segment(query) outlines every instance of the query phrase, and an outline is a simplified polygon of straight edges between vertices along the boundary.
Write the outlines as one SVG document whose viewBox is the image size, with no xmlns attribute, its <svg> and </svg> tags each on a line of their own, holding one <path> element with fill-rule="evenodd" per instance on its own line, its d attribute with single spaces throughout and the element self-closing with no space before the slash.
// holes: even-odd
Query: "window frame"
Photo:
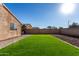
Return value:
<svg viewBox="0 0 79 59">
<path fill-rule="evenodd" d="M 10 30 L 17 30 L 17 27 L 15 23 L 10 23 Z"/>
</svg>

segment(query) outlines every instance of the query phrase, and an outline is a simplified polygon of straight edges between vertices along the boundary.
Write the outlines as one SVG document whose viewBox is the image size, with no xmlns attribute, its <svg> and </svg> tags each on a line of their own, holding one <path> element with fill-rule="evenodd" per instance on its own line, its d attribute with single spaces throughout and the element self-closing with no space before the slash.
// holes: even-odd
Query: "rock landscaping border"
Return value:
<svg viewBox="0 0 79 59">
<path fill-rule="evenodd" d="M 56 34 L 58 35 L 53 35 L 61 39 L 62 40 L 63 40 L 69 43 L 78 47 L 79 47 L 79 38 L 68 36 L 64 35 L 60 35 Z"/>
</svg>

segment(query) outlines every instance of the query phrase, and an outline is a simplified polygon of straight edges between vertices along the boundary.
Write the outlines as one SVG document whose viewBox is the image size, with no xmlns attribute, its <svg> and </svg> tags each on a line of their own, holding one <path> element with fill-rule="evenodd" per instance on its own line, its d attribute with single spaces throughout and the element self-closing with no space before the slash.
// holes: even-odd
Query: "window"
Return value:
<svg viewBox="0 0 79 59">
<path fill-rule="evenodd" d="M 10 30 L 16 30 L 17 29 L 15 24 L 14 23 L 10 23 Z"/>
</svg>

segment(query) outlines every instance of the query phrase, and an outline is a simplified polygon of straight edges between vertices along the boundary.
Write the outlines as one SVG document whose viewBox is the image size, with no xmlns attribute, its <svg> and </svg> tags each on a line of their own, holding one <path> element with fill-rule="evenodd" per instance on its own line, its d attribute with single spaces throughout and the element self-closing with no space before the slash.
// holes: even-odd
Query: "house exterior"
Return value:
<svg viewBox="0 0 79 59">
<path fill-rule="evenodd" d="M 22 24 L 21 23 L 11 12 L 4 4 L 0 4 L 0 40 L 5 40 L 9 38 L 20 36 L 21 36 L 21 26 Z"/>
<path fill-rule="evenodd" d="M 30 24 L 24 24 L 27 30 L 28 29 L 32 29 L 32 25 Z"/>
</svg>

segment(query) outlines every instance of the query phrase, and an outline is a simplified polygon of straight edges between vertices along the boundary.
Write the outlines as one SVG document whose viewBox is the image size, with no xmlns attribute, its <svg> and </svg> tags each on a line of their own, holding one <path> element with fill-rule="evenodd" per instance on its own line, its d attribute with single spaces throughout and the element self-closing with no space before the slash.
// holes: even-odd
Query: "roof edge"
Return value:
<svg viewBox="0 0 79 59">
<path fill-rule="evenodd" d="M 7 9 L 7 11 L 19 22 L 22 26 L 22 24 L 14 14 L 8 9 L 6 5 L 2 3 L 2 6 Z"/>
</svg>

